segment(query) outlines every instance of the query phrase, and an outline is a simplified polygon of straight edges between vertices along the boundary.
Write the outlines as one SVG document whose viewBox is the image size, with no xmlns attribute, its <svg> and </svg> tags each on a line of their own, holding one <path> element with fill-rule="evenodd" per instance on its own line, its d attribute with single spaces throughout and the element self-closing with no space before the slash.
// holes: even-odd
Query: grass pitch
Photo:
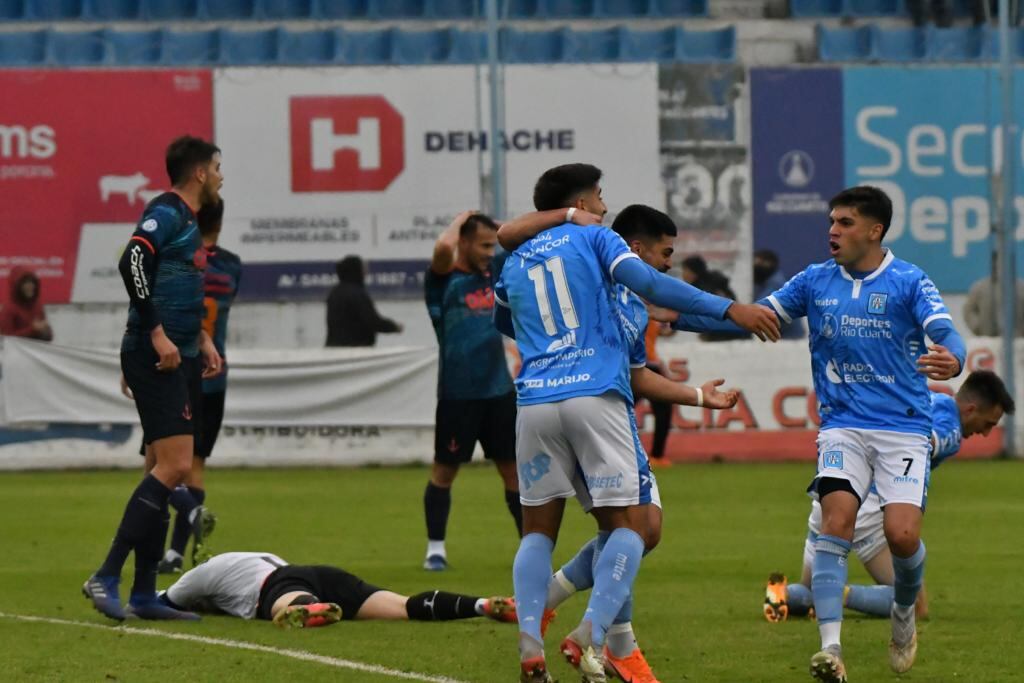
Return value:
<svg viewBox="0 0 1024 683">
<path fill-rule="evenodd" d="M 761 616 L 764 580 L 773 569 L 798 576 L 809 503 L 801 492 L 814 471 L 811 465 L 704 465 L 675 467 L 658 473 L 666 513 L 662 545 L 644 561 L 637 587 L 634 623 L 640 642 L 661 681 L 808 681 L 807 662 L 819 645 L 815 625 L 805 619 L 770 625 Z M 258 652 L 138 635 L 111 626 L 78 594 L 81 583 L 101 561 L 137 474 L 133 472 L 11 473 L 0 476 L 0 517 L 3 529 L 0 559 L 0 613 L 34 615 L 99 625 L 102 629 L 0 618 L 0 681 L 386 681 L 400 678 L 290 659 L 272 651 Z M 421 499 L 428 472 L 423 468 L 338 470 L 210 471 L 208 500 L 220 519 L 213 550 L 269 550 L 295 563 L 335 563 L 376 584 L 407 594 L 438 588 L 486 596 L 511 593 L 511 565 L 517 542 L 497 475 L 488 467 L 469 467 L 461 473 L 454 489 L 448 544 L 451 571 L 434 575 L 420 569 L 425 543 Z M 919 664 L 899 678 L 887 666 L 888 622 L 847 614 L 842 641 L 851 681 L 1024 681 L 1024 592 L 1021 588 L 1024 463 L 952 461 L 934 476 L 925 525 L 931 618 L 920 626 Z M 307 652 L 431 676 L 485 683 L 517 680 L 516 628 L 484 620 L 444 623 L 345 622 L 322 630 L 281 631 L 268 624 L 211 615 L 198 624 L 130 622 L 131 626 L 226 639 Z M 585 596 L 576 596 L 560 610 L 548 636 L 549 667 L 562 682 L 576 678 L 555 653 L 559 639 L 575 624 L 585 606 Z M 570 502 L 554 561 L 563 563 L 592 534 L 593 524 Z M 852 560 L 851 580 L 866 582 L 864 571 Z M 124 581 L 130 585 L 131 559 Z"/>
</svg>

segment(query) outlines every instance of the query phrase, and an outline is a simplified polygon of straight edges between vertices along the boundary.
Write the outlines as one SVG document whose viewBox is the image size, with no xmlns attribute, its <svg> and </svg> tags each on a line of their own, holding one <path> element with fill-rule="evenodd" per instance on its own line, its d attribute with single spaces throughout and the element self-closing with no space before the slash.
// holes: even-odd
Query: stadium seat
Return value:
<svg viewBox="0 0 1024 683">
<path fill-rule="evenodd" d="M 45 31 L 16 31 L 0 33 L 0 65 L 7 66 L 27 66 L 43 64 L 45 57 Z"/>
<path fill-rule="evenodd" d="M 256 17 L 256 7 L 255 0 L 206 0 L 199 6 L 199 14 L 200 18 L 216 21 L 221 21 L 225 20 L 238 21 L 250 20 Z"/>
<path fill-rule="evenodd" d="M 143 0 L 143 17 L 152 21 L 171 21 L 196 19 L 199 14 L 198 0 Z"/>
<path fill-rule="evenodd" d="M 903 0 L 845 0 L 842 15 L 851 16 L 885 16 L 908 17 L 908 12 L 904 4 Z"/>
<path fill-rule="evenodd" d="M 83 0 L 27 0 L 25 18 L 38 21 L 62 21 L 78 19 L 83 16 Z"/>
<path fill-rule="evenodd" d="M 328 64 L 334 61 L 335 55 L 336 33 L 330 30 L 294 31 L 282 30 L 280 37 L 279 47 L 278 62 L 283 65 L 305 65 Z"/>
<path fill-rule="evenodd" d="M 152 66 L 160 64 L 162 57 L 162 34 L 159 30 L 139 31 L 122 31 L 109 29 L 104 31 L 104 39 L 108 46 L 107 61 L 117 65 L 131 66 L 138 65 Z"/>
<path fill-rule="evenodd" d="M 690 31 L 680 28 L 676 28 L 676 44 L 674 57 L 676 61 L 685 62 L 699 62 L 732 61 L 736 58 L 736 35 L 734 26 L 721 29 L 704 31 Z"/>
<path fill-rule="evenodd" d="M 872 39 L 871 26 L 865 26 L 855 29 L 829 28 L 819 24 L 816 28 L 818 55 L 820 60 L 828 62 L 852 62 L 868 60 L 871 54 L 871 45 Z"/>
<path fill-rule="evenodd" d="M 427 30 L 425 31 L 396 31 L 393 36 L 392 58 L 395 64 L 412 65 L 443 63 L 447 61 L 450 53 L 450 41 L 446 30 Z"/>
<path fill-rule="evenodd" d="M 451 41 L 451 49 L 448 62 L 458 64 L 471 64 L 481 61 L 486 61 L 488 53 L 486 35 L 479 31 L 471 31 L 453 30 L 450 35 Z"/>
<path fill-rule="evenodd" d="M 986 27 L 952 28 L 942 29 L 930 27 L 927 37 L 928 43 L 927 51 L 929 60 L 941 62 L 954 62 L 979 61 L 986 53 L 986 49 L 989 39 Z"/>
<path fill-rule="evenodd" d="M 337 34 L 338 44 L 336 59 L 339 63 L 355 65 L 371 65 L 392 64 L 393 29 L 362 31 L 348 31 L 339 29 Z"/>
<path fill-rule="evenodd" d="M 923 28 L 896 28 L 888 29 L 873 25 L 870 27 L 871 37 L 871 48 L 870 59 L 887 62 L 906 62 L 923 61 L 928 57 L 927 40 L 928 31 Z"/>
<path fill-rule="evenodd" d="M 668 61 L 674 59 L 675 53 L 676 32 L 674 28 L 654 30 L 626 30 L 621 37 L 620 50 L 620 59 L 627 62 Z"/>
<path fill-rule="evenodd" d="M 87 66 L 104 64 L 107 56 L 105 34 L 101 31 L 49 31 L 46 38 L 48 63 L 70 66 Z"/>
<path fill-rule="evenodd" d="M 169 65 L 191 65 L 214 64 L 219 63 L 220 53 L 220 33 L 215 30 L 189 31 L 179 31 L 165 30 L 163 34 L 162 51 L 162 63 Z"/>
<path fill-rule="evenodd" d="M 368 10 L 369 18 L 385 20 L 404 19 L 424 19 L 427 15 L 427 8 L 425 0 L 370 0 Z"/>
<path fill-rule="evenodd" d="M 24 0 L 0 0 L 0 21 L 19 20 L 25 18 L 26 9 Z"/>
<path fill-rule="evenodd" d="M 841 16 L 843 9 L 843 0 L 790 0 L 790 14 L 795 18 Z"/>
<path fill-rule="evenodd" d="M 564 57 L 565 61 L 580 62 L 616 62 L 620 60 L 620 32 L 624 30 L 621 26 L 606 29 L 587 31 L 570 31 L 565 37 L 567 43 Z"/>
<path fill-rule="evenodd" d="M 505 0 L 507 15 L 510 19 L 538 19 L 545 18 L 544 11 L 543 0 Z"/>
<path fill-rule="evenodd" d="M 140 19 L 141 14 L 141 0 L 87 0 L 84 9 L 84 14 L 87 19 L 101 21 L 128 21 Z"/>
<path fill-rule="evenodd" d="M 429 0 L 431 9 L 429 16 L 436 19 L 470 19 L 476 16 L 483 16 L 483 8 L 480 0 Z"/>
<path fill-rule="evenodd" d="M 509 63 L 559 63 L 565 61 L 567 56 L 566 52 L 567 44 L 566 37 L 567 29 L 562 29 L 551 31 L 522 31 L 504 28 L 500 40 L 504 50 L 505 61 Z"/>
<path fill-rule="evenodd" d="M 653 0 L 597 0 L 596 14 L 600 17 L 615 18 L 641 18 L 650 16 L 654 13 Z"/>
<path fill-rule="evenodd" d="M 542 16 L 557 19 L 590 18 L 594 17 L 597 11 L 596 0 L 541 0 L 543 7 L 541 11 Z"/>
<path fill-rule="evenodd" d="M 260 10 L 260 14 L 267 19 L 278 20 L 307 19 L 313 16 L 313 4 L 312 0 L 262 0 Z"/>
<path fill-rule="evenodd" d="M 271 29 L 252 31 L 238 31 L 226 29 L 221 32 L 220 56 L 223 63 L 234 65 L 247 65 L 274 64 L 278 62 L 279 54 L 278 46 L 279 38 L 279 29 Z"/>
<path fill-rule="evenodd" d="M 368 0 L 314 0 L 316 4 L 314 6 L 314 17 L 322 19 L 360 19 L 368 17 Z"/>
<path fill-rule="evenodd" d="M 655 16 L 669 17 L 700 17 L 707 16 L 708 12 L 708 5 L 707 0 L 653 0 L 653 7 L 652 11 Z"/>
<path fill-rule="evenodd" d="M 987 29 L 987 35 L 983 49 L 987 51 L 988 59 L 995 61 L 1000 59 L 1001 42 L 998 30 L 994 29 Z M 1013 48 L 1011 54 L 1015 60 L 1019 60 L 1024 59 L 1024 30 L 1018 29 L 1011 29 L 1011 44 Z"/>
</svg>

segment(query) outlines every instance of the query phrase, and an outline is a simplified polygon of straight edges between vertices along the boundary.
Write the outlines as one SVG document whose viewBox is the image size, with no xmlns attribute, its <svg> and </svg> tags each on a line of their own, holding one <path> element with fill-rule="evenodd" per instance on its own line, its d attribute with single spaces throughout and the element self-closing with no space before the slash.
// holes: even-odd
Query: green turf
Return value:
<svg viewBox="0 0 1024 683">
<path fill-rule="evenodd" d="M 760 617 L 764 579 L 772 569 L 798 573 L 809 503 L 800 493 L 812 471 L 807 465 L 680 465 L 658 474 L 667 513 L 662 545 L 645 560 L 637 586 L 636 631 L 661 681 L 786 681 L 807 679 L 806 664 L 818 645 L 815 625 L 803 619 L 772 626 Z M 425 542 L 421 500 L 426 469 L 214 471 L 209 475 L 209 501 L 220 517 L 214 550 L 270 550 L 296 563 L 338 564 L 374 583 L 408 594 L 435 587 L 485 595 L 511 591 L 511 565 L 517 542 L 503 501 L 500 480 L 488 467 L 471 467 L 461 473 L 454 492 L 448 545 L 451 571 L 432 575 L 419 569 Z M 1020 522 L 1024 515 L 1021 487 L 1024 463 L 947 463 L 934 479 L 926 525 L 931 619 L 922 625 L 919 663 L 902 681 L 1024 681 L 1021 643 L 1024 596 L 1019 575 L 1024 559 Z M 3 549 L 0 555 L 0 611 L 107 624 L 79 594 L 79 586 L 101 560 L 137 474 L 125 472 L 3 474 L 0 480 Z M 0 681 L 367 681 L 396 679 L 285 659 L 281 656 L 127 634 L 118 631 L 0 620 Z M 281 631 L 266 623 L 211 616 L 198 624 L 135 625 L 296 649 L 393 668 L 486 683 L 517 680 L 515 627 L 481 620 L 444 624 L 400 623 L 347 623 L 311 631 Z M 896 681 L 886 665 L 887 621 L 847 616 L 843 640 L 851 681 Z M 586 601 L 578 595 L 562 610 L 549 635 L 549 660 L 557 679 L 576 680 L 555 654 L 558 640 L 579 617 Z M 591 535 L 592 523 L 571 505 L 555 559 L 563 562 Z M 853 579 L 864 580 L 862 568 L 854 566 Z"/>
</svg>

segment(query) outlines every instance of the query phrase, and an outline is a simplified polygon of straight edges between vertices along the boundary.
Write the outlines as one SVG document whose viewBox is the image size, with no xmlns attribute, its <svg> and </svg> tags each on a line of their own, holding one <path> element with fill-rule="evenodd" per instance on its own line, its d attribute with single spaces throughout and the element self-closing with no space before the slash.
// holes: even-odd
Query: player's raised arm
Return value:
<svg viewBox="0 0 1024 683">
<path fill-rule="evenodd" d="M 579 225 L 601 225 L 602 217 L 583 210 L 572 208 L 558 208 L 552 210 L 533 212 L 517 217 L 501 225 L 498 231 L 498 243 L 506 250 L 510 252 L 516 249 L 545 230 L 570 222 Z"/>
<path fill-rule="evenodd" d="M 927 335 L 935 344 L 929 347 L 929 352 L 918 358 L 918 371 L 933 380 L 942 381 L 958 376 L 962 371 L 966 355 L 966 348 L 963 340 L 953 325 L 951 316 L 937 288 L 927 275 L 923 274 L 917 282 L 912 297 L 915 318 Z"/>
<path fill-rule="evenodd" d="M 430 270 L 439 275 L 444 275 L 449 273 L 453 270 L 456 259 L 461 227 L 470 216 L 477 212 L 472 210 L 462 212 L 456 216 L 449 225 L 439 236 L 435 243 L 430 266 Z"/>
</svg>

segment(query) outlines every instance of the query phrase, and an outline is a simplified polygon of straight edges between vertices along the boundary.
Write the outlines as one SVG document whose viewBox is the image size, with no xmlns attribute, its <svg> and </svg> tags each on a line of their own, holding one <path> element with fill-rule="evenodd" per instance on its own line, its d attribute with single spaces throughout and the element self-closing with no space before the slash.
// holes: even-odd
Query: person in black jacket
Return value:
<svg viewBox="0 0 1024 683">
<path fill-rule="evenodd" d="M 375 346 L 377 333 L 395 333 L 403 331 L 402 325 L 379 315 L 365 287 L 365 269 L 362 259 L 357 256 L 348 256 L 337 263 L 336 270 L 340 282 L 330 292 L 327 299 L 327 338 L 325 347 L 346 347 Z"/>
</svg>

